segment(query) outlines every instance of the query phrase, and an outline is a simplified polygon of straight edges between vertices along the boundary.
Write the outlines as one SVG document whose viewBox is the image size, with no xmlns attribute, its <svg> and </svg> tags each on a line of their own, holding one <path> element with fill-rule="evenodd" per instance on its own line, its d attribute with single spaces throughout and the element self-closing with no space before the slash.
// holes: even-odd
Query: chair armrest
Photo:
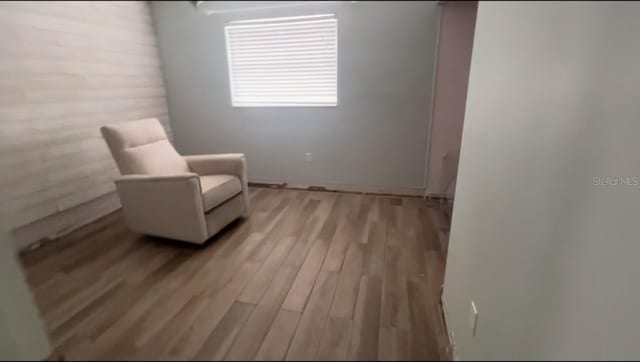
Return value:
<svg viewBox="0 0 640 362">
<path fill-rule="evenodd" d="M 191 171 L 203 176 L 206 175 L 225 174 L 237 176 L 240 180 L 242 185 L 242 190 L 245 207 L 245 217 L 249 212 L 249 202 L 248 183 L 246 159 L 245 155 L 241 153 L 234 153 L 232 154 L 219 154 L 183 156 Z"/>
<path fill-rule="evenodd" d="M 201 175 L 229 174 L 242 178 L 246 175 L 246 159 L 244 154 L 240 153 L 234 153 L 230 154 L 220 154 L 198 155 L 183 156 L 191 171 Z"/>
<path fill-rule="evenodd" d="M 194 173 L 182 173 L 171 175 L 128 175 L 117 178 L 115 183 L 125 216 L 132 228 L 136 231 L 147 234 L 164 236 L 182 240 L 197 242 L 206 239 L 207 233 L 204 218 L 204 213 L 199 176 Z"/>
<path fill-rule="evenodd" d="M 191 172 L 187 172 L 183 173 L 167 175 L 150 175 L 136 174 L 124 175 L 119 177 L 114 180 L 116 184 L 120 183 L 161 182 L 175 182 L 184 181 L 188 180 L 192 178 L 198 179 L 198 174 Z"/>
</svg>

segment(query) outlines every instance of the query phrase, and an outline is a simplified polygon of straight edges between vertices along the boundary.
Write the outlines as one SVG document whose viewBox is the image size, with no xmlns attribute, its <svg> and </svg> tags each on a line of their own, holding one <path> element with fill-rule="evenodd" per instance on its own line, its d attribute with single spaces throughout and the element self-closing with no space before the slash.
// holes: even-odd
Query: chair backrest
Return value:
<svg viewBox="0 0 640 362">
<path fill-rule="evenodd" d="M 155 118 L 150 118 L 139 120 L 112 124 L 101 127 L 101 132 L 122 175 L 133 174 L 151 174 L 156 175 L 189 172 L 188 164 L 177 152 L 170 142 L 160 122 Z"/>
</svg>

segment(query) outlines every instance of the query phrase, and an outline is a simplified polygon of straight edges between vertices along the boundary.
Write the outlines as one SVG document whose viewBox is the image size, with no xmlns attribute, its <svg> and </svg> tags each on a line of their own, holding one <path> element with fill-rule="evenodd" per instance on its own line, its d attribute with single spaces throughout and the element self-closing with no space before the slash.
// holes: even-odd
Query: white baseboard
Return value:
<svg viewBox="0 0 640 362">
<path fill-rule="evenodd" d="M 445 327 L 447 334 L 449 345 L 451 349 L 451 355 L 454 361 L 459 361 L 459 358 L 455 350 L 455 335 L 450 328 L 445 298 L 444 291 L 441 295 L 441 303 L 443 312 Z"/>
<path fill-rule="evenodd" d="M 249 182 L 252 183 L 265 184 L 277 186 L 284 186 L 289 188 L 304 189 L 311 187 L 322 187 L 327 189 L 327 191 L 349 192 L 373 194 L 383 194 L 399 196 L 413 196 L 422 197 L 424 193 L 424 188 L 398 187 L 385 187 L 353 185 L 347 184 L 325 183 L 315 183 L 311 184 L 278 180 L 254 179 L 250 179 Z"/>
<path fill-rule="evenodd" d="M 454 200 L 454 199 L 453 195 L 444 193 L 425 193 L 424 196 L 426 199 L 435 200 L 441 200 L 450 201 Z"/>
<path fill-rule="evenodd" d="M 90 223 L 120 208 L 121 207 L 119 199 L 116 193 L 112 192 L 62 212 L 49 216 L 13 230 L 13 234 L 18 249 L 23 249 L 43 240 L 58 238 L 80 227 Z"/>
</svg>

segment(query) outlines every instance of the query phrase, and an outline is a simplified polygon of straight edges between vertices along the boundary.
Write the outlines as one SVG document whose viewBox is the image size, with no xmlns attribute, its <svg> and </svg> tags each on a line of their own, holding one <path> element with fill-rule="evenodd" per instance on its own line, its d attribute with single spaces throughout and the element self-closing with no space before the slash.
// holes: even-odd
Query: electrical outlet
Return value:
<svg viewBox="0 0 640 362">
<path fill-rule="evenodd" d="M 477 327 L 478 315 L 478 311 L 476 307 L 475 303 L 472 299 L 470 309 L 470 327 L 472 331 L 472 336 L 474 336 L 475 338 Z"/>
<path fill-rule="evenodd" d="M 312 153 L 310 152 L 306 152 L 305 155 L 305 161 L 307 162 L 311 162 L 312 160 Z"/>
</svg>

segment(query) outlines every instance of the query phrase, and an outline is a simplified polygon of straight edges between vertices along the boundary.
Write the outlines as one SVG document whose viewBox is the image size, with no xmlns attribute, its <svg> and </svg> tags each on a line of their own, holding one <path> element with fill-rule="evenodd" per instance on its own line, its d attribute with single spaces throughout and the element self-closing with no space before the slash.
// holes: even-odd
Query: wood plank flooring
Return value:
<svg viewBox="0 0 640 362">
<path fill-rule="evenodd" d="M 115 359 L 120 360 L 222 360 L 345 360 L 450 360 L 446 334 L 439 307 L 439 293 L 443 281 L 444 265 L 435 227 L 429 216 L 433 203 L 419 199 L 316 191 L 250 188 L 252 211 L 249 219 L 235 222 L 205 244 L 199 246 L 136 234 L 128 230 L 120 212 L 113 213 L 62 238 L 21 254 L 21 258 L 54 347 L 69 360 Z"/>
</svg>

